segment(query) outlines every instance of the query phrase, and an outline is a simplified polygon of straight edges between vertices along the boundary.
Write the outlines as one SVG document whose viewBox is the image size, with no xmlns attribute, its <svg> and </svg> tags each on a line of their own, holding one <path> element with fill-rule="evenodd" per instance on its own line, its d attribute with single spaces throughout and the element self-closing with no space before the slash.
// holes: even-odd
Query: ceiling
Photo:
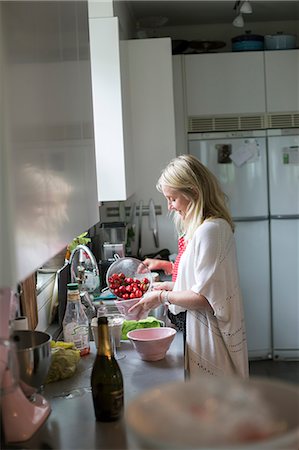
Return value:
<svg viewBox="0 0 299 450">
<path fill-rule="evenodd" d="M 164 26 L 176 26 L 226 23 L 231 23 L 237 13 L 234 9 L 235 1 L 217 0 L 211 0 L 207 1 L 197 0 L 190 1 L 186 0 L 154 0 L 150 1 L 142 0 L 131 0 L 126 3 L 130 4 L 131 10 L 136 19 L 143 19 L 146 27 L 151 20 L 147 18 L 159 18 L 164 17 L 168 19 Z M 270 1 L 258 0 L 260 1 L 250 1 L 253 10 L 253 14 L 246 14 L 246 22 L 257 22 L 299 20 L 299 1 L 289 1 L 285 0 L 281 1 L 276 0 Z"/>
</svg>

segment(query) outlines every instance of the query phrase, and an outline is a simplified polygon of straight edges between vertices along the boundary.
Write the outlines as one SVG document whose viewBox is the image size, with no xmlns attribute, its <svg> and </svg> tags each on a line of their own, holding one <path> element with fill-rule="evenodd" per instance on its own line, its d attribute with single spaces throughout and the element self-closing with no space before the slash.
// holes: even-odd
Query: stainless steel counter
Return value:
<svg viewBox="0 0 299 450">
<path fill-rule="evenodd" d="M 24 449 L 53 449 L 57 450 L 78 449 L 82 450 L 89 449 L 130 449 L 125 421 L 124 419 L 117 422 L 106 423 L 96 422 L 94 414 L 90 385 L 90 376 L 96 352 L 95 345 L 91 342 L 91 353 L 81 359 L 76 373 L 72 378 L 47 385 L 43 394 L 50 403 L 52 408 L 52 412 L 46 422 L 34 436 L 20 447 Z M 183 358 L 183 338 L 182 333 L 178 332 L 166 356 L 163 360 L 155 362 L 145 362 L 140 359 L 129 341 L 122 341 L 119 351 L 127 356 L 119 361 L 124 380 L 125 406 L 136 396 L 145 390 L 169 382 L 184 379 Z"/>
</svg>

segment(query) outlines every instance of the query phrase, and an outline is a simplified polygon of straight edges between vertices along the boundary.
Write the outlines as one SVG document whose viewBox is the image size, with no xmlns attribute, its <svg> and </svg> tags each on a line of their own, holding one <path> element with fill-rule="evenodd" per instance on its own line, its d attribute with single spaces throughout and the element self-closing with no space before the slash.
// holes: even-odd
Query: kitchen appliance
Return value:
<svg viewBox="0 0 299 450">
<path fill-rule="evenodd" d="M 266 132 L 259 130 L 257 131 L 214 133 L 189 133 L 188 143 L 189 153 L 195 156 L 216 175 L 224 191 L 227 195 L 232 216 L 236 225 L 235 235 L 241 287 L 243 297 L 249 354 L 249 358 L 266 358 L 271 357 L 272 345 L 271 326 L 269 235 L 267 171 Z"/>
<path fill-rule="evenodd" d="M 125 222 L 109 222 L 101 224 L 100 232 L 101 254 L 101 259 L 107 261 L 114 260 L 114 254 L 118 254 L 120 258 L 125 256 L 125 248 L 127 240 L 127 227 Z"/>
<path fill-rule="evenodd" d="M 299 359 L 299 286 L 298 282 L 299 266 L 299 129 L 268 130 L 269 197 L 270 209 L 271 257 L 273 320 L 273 351 L 275 359 Z"/>
<path fill-rule="evenodd" d="M 265 49 L 268 50 L 279 50 L 292 49 L 296 48 L 296 35 L 284 34 L 282 32 L 278 32 L 274 35 L 267 35 L 264 37 L 264 41 Z"/>
<path fill-rule="evenodd" d="M 94 253 L 97 259 L 100 277 L 100 289 L 104 289 L 107 285 L 106 282 L 106 275 L 107 271 L 110 266 L 115 260 L 114 255 L 118 255 L 121 258 L 125 257 L 126 251 L 127 237 L 128 231 L 128 227 L 126 223 L 122 221 L 118 222 L 103 222 L 100 227 L 99 234 L 99 243 L 100 249 Z"/>
<path fill-rule="evenodd" d="M 13 293 L 10 288 L 0 288 L 0 295 L 1 314 L 0 319 L 1 324 L 0 351 L 1 408 L 1 416 L 4 438 L 5 443 L 13 443 L 25 441 L 32 437 L 35 432 L 40 428 L 50 414 L 51 409 L 49 404 L 41 395 L 36 393 L 36 389 L 30 386 L 19 379 L 19 365 L 17 360 L 15 344 L 9 336 L 9 325 L 11 306 L 13 299 Z"/>
</svg>

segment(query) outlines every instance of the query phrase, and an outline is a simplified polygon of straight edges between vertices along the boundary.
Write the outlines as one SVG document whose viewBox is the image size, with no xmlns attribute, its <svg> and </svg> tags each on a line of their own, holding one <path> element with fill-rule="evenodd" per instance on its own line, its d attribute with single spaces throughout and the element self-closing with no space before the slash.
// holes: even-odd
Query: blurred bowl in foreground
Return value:
<svg viewBox="0 0 299 450">
<path fill-rule="evenodd" d="M 176 332 L 175 328 L 165 327 L 160 328 L 142 328 L 130 331 L 127 334 L 128 339 L 131 341 L 134 347 L 142 360 L 149 361 L 155 361 L 160 360 L 164 358 L 175 336 Z"/>
<path fill-rule="evenodd" d="M 19 365 L 20 377 L 21 380 L 28 385 L 37 389 L 41 387 L 45 381 L 51 364 L 51 347 L 50 345 L 51 337 L 48 333 L 32 330 L 15 330 L 12 337 L 16 346 L 16 352 Z"/>
<path fill-rule="evenodd" d="M 226 450 L 269 450 L 280 449 L 297 450 L 299 446 L 299 388 L 295 385 L 256 377 L 245 380 L 234 378 L 204 376 L 197 380 L 167 384 L 162 385 L 147 391 L 133 399 L 127 407 L 125 416 L 132 448 L 147 449 L 197 450 L 201 449 Z"/>
</svg>

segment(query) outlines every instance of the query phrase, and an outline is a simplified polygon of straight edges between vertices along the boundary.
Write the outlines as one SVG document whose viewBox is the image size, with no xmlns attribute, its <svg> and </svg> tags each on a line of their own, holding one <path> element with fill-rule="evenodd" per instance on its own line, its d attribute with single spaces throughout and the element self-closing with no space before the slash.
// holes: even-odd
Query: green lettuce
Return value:
<svg viewBox="0 0 299 450">
<path fill-rule="evenodd" d="M 124 340 L 128 339 L 127 337 L 127 333 L 133 330 L 141 328 L 151 328 L 160 327 L 162 322 L 154 317 L 150 316 L 145 319 L 139 320 L 140 321 L 130 320 L 126 320 L 123 322 L 121 339 Z"/>
</svg>

